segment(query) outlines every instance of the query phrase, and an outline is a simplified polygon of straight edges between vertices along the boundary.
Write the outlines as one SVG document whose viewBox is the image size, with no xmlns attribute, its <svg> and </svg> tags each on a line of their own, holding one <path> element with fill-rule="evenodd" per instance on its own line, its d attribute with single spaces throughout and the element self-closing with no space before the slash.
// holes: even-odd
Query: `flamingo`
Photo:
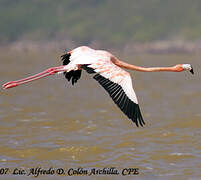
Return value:
<svg viewBox="0 0 201 180">
<path fill-rule="evenodd" d="M 52 75 L 59 73 L 63 73 L 66 79 L 72 82 L 72 85 L 77 82 L 78 79 L 80 79 L 82 70 L 84 70 L 90 74 L 94 74 L 93 78 L 106 90 L 114 102 L 121 110 L 125 115 L 135 123 L 137 127 L 145 125 L 140 109 L 137 98 L 132 85 L 132 80 L 130 74 L 126 71 L 121 68 L 123 68 L 137 71 L 148 72 L 166 71 L 175 72 L 181 72 L 187 70 L 194 74 L 193 67 L 189 64 L 178 64 L 174 66 L 170 67 L 149 67 L 147 68 L 129 64 L 125 62 L 120 60 L 109 52 L 101 50 L 95 50 L 89 47 L 85 46 L 81 46 L 70 51 L 61 56 L 61 59 L 64 65 L 56 67 L 52 67 L 42 72 L 32 76 L 22 79 L 15 81 L 11 81 L 1 86 L 5 89 L 11 88 L 26 83 L 43 78 L 47 76 Z"/>
</svg>

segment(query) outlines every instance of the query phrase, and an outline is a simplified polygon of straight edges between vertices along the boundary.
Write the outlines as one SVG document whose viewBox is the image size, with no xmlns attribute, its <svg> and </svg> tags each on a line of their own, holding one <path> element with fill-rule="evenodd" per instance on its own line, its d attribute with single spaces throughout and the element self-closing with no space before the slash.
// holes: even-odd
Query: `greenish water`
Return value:
<svg viewBox="0 0 201 180">
<path fill-rule="evenodd" d="M 73 179 L 136 179 L 143 180 L 168 179 L 190 179 L 201 179 L 201 79 L 200 55 L 140 55 L 123 59 L 130 63 L 143 66 L 166 66 L 181 63 L 192 63 L 196 72 L 193 77 L 189 72 L 175 73 L 160 72 L 154 73 L 130 72 L 132 77 L 134 86 L 146 124 L 144 128 L 137 128 L 114 104 L 102 87 L 90 77 L 88 73 L 83 73 L 82 78 L 73 88 L 62 75 L 52 77 L 8 90 L 0 90 L 0 167 L 12 169 L 17 168 L 26 169 L 40 167 L 47 169 L 51 167 L 68 169 L 81 167 L 85 169 L 111 167 L 115 167 L 121 172 L 126 167 L 139 168 L 139 175 L 125 176 L 102 176 L 73 176 Z M 59 54 L 38 53 L 0 52 L 0 71 L 1 83 L 22 78 L 41 71 L 51 66 L 59 65 Z M 27 179 L 27 175 L 17 176 L 9 174 L 1 175 L 0 179 Z M 57 175 L 40 175 L 38 179 L 66 179 L 71 178 Z"/>
</svg>

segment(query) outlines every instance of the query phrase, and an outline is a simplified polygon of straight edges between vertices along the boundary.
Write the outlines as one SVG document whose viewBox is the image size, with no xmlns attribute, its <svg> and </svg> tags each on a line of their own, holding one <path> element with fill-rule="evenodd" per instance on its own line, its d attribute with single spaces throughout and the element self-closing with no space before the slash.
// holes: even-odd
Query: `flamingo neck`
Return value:
<svg viewBox="0 0 201 180">
<path fill-rule="evenodd" d="M 175 72 L 179 72 L 184 70 L 180 64 L 175 66 L 169 67 L 142 67 L 130 64 L 127 63 L 119 60 L 114 60 L 114 62 L 117 66 L 128 69 L 137 71 L 146 72 L 153 72 L 166 71 Z"/>
</svg>

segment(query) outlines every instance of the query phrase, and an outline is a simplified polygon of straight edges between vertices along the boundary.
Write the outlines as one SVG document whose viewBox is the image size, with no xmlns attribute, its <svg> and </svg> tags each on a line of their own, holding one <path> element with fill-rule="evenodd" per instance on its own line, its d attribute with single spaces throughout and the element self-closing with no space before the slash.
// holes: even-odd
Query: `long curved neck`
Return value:
<svg viewBox="0 0 201 180">
<path fill-rule="evenodd" d="M 119 60 L 115 58 L 115 59 L 112 60 L 114 64 L 115 64 L 120 67 L 132 70 L 146 72 L 152 72 L 165 71 L 178 72 L 183 71 L 182 67 L 173 66 L 171 67 L 146 67 L 148 68 L 144 67 L 137 66 L 130 64 L 129 64 L 125 62 Z"/>
</svg>

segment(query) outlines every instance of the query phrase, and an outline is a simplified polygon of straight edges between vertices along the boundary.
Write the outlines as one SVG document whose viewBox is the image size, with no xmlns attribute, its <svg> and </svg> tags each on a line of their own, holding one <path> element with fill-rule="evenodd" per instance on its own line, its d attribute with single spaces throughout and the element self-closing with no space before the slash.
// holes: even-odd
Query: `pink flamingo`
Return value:
<svg viewBox="0 0 201 180">
<path fill-rule="evenodd" d="M 129 73 L 120 68 L 124 68 L 137 71 L 150 72 L 162 71 L 179 72 L 187 70 L 194 74 L 193 67 L 189 64 L 178 64 L 174 66 L 170 67 L 148 67 L 150 68 L 141 67 L 129 64 L 120 60 L 109 52 L 101 50 L 95 50 L 85 46 L 81 46 L 61 56 L 63 62 L 63 66 L 53 67 L 48 69 L 42 72 L 32 76 L 19 80 L 6 83 L 2 87 L 5 89 L 11 88 L 32 81 L 43 78 L 47 76 L 52 75 L 63 72 L 68 81 L 72 80 L 72 84 L 76 83 L 79 78 L 80 80 L 82 68 L 91 74 L 95 74 L 93 77 L 109 94 L 112 99 L 125 115 L 135 123 L 138 128 L 139 125 L 143 126 L 145 123 L 142 117 L 137 98 L 132 85 L 132 81 Z"/>
</svg>

